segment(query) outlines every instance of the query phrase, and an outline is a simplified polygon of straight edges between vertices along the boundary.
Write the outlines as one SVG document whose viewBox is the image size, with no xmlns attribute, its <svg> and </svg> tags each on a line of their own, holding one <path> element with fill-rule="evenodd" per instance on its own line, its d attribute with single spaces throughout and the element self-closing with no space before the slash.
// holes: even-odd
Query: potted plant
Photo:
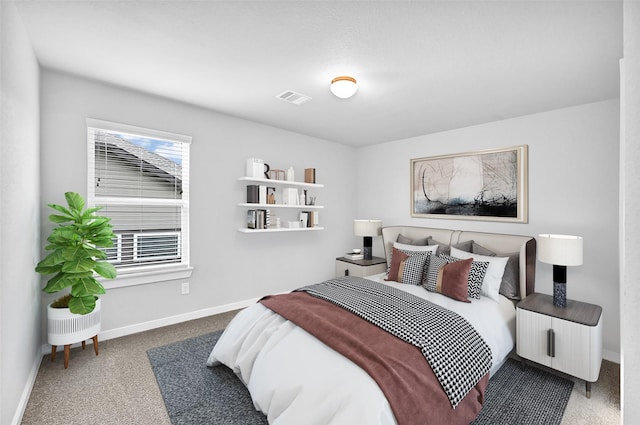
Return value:
<svg viewBox="0 0 640 425">
<path fill-rule="evenodd" d="M 106 293 L 104 287 L 95 277 L 94 273 L 109 279 L 115 278 L 117 273 L 113 265 L 108 262 L 106 253 L 100 249 L 113 246 L 113 234 L 110 218 L 94 215 L 101 207 L 84 209 L 85 203 L 81 195 L 73 192 L 66 192 L 65 197 L 69 207 L 52 204 L 47 205 L 59 213 L 48 216 L 50 221 L 57 224 L 47 239 L 49 243 L 45 248 L 50 253 L 39 262 L 35 270 L 44 275 L 53 274 L 42 291 L 49 293 L 57 293 L 70 287 L 70 292 L 48 305 L 48 341 L 52 346 L 52 361 L 55 360 L 56 345 L 65 345 L 65 369 L 68 365 L 68 355 L 70 344 L 83 341 L 89 338 L 93 338 L 96 355 L 98 354 L 97 335 L 100 330 L 100 300 L 97 296 Z"/>
</svg>

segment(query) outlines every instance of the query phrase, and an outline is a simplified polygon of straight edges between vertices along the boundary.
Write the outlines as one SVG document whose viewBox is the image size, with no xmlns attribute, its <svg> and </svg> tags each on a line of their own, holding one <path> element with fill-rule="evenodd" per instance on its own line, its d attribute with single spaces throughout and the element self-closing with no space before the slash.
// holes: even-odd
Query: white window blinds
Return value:
<svg viewBox="0 0 640 425">
<path fill-rule="evenodd" d="M 103 207 L 98 214 L 110 217 L 113 230 L 117 237 L 114 241 L 114 246 L 106 251 L 109 259 L 121 272 L 140 271 L 145 269 L 189 264 L 189 157 L 191 137 L 125 125 L 89 119 L 87 123 L 88 158 L 88 197 L 90 205 Z"/>
</svg>

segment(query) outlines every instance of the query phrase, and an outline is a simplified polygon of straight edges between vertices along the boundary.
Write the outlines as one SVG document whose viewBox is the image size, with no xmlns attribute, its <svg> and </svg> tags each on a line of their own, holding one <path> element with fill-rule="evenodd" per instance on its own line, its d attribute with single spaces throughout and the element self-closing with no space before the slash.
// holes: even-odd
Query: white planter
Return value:
<svg viewBox="0 0 640 425">
<path fill-rule="evenodd" d="M 53 346 L 62 346 L 84 341 L 95 336 L 100 332 L 101 326 L 101 300 L 97 299 L 95 309 L 86 315 L 82 315 L 71 313 L 68 308 L 52 308 L 50 304 L 48 307 L 48 343 Z"/>
</svg>

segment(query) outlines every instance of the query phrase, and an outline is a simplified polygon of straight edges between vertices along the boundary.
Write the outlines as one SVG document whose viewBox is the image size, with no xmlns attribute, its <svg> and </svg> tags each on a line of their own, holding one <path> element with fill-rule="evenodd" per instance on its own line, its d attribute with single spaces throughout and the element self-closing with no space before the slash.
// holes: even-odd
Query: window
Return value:
<svg viewBox="0 0 640 425">
<path fill-rule="evenodd" d="M 110 217 L 114 232 L 117 236 L 114 240 L 114 246 L 106 250 L 108 258 L 118 270 L 118 281 L 145 275 L 144 279 L 110 286 L 120 286 L 186 277 L 190 274 L 189 259 L 189 153 L 191 137 L 103 121 L 87 119 L 88 160 L 88 205 L 102 207 L 99 214 Z M 189 270 L 187 275 L 175 274 L 178 270 Z"/>
</svg>

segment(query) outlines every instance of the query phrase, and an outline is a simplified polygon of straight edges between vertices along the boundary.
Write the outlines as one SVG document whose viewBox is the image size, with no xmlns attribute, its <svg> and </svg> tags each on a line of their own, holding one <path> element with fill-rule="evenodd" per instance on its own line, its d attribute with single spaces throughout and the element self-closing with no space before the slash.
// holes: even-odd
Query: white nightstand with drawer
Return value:
<svg viewBox="0 0 640 425">
<path fill-rule="evenodd" d="M 568 374 L 586 381 L 586 396 L 590 397 L 591 383 L 598 380 L 602 360 L 602 307 L 595 305 L 567 299 L 567 308 L 561 308 L 553 306 L 553 296 L 535 293 L 528 296 L 517 305 L 517 354 L 521 357 Z"/>
</svg>

